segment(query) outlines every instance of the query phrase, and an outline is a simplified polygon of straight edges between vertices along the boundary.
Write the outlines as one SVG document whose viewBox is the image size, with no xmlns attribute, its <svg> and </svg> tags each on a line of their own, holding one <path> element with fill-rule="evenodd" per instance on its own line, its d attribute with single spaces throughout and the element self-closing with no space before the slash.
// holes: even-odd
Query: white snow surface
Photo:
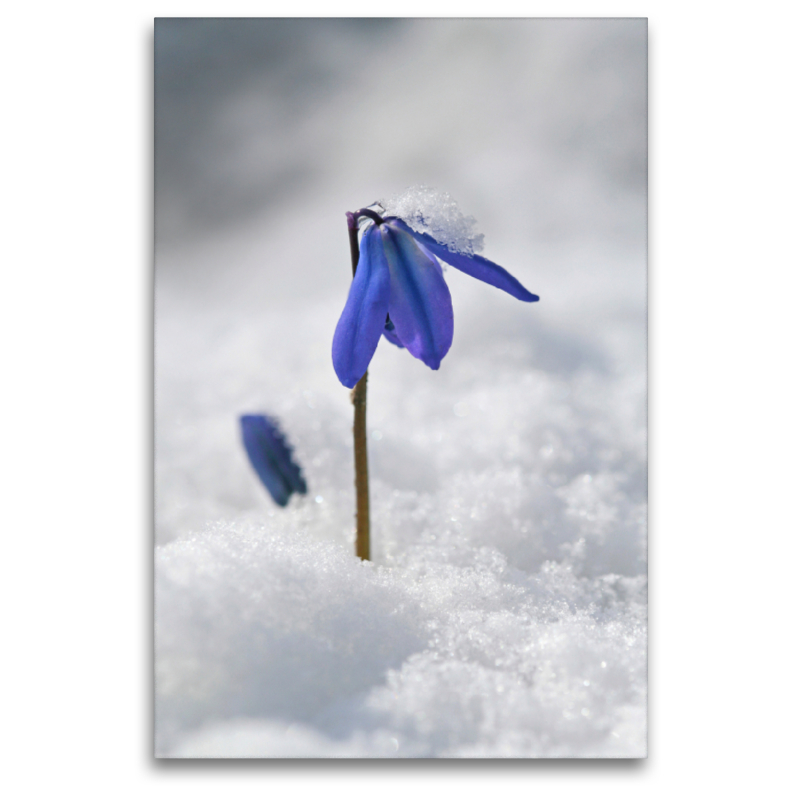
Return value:
<svg viewBox="0 0 800 800">
<path fill-rule="evenodd" d="M 212 530 L 162 549 L 157 557 L 159 622 L 169 634 L 160 640 L 161 656 L 158 673 L 160 734 L 168 745 L 179 724 L 198 728 L 171 750 L 173 756 L 261 756 L 486 757 L 643 755 L 644 577 L 579 578 L 571 564 L 548 562 L 534 573 L 516 569 L 496 547 L 471 545 L 465 535 L 430 536 L 387 564 L 360 563 L 339 544 L 306 541 L 297 534 L 220 524 Z"/>
<path fill-rule="evenodd" d="M 643 757 L 647 754 L 646 413 L 646 274 L 644 183 L 621 168 L 609 177 L 607 166 L 633 145 L 636 116 L 627 105 L 643 70 L 643 24 L 515 20 L 512 26 L 460 21 L 409 23 L 395 39 L 360 44 L 376 69 L 315 98 L 297 124 L 268 129 L 274 114 L 274 87 L 260 95 L 247 83 L 225 96 L 213 140 L 225 142 L 218 159 L 196 159 L 219 169 L 229 151 L 250 152 L 251 172 L 274 169 L 252 153 L 289 153 L 309 163 L 310 190 L 286 195 L 246 218 L 157 243 L 155 366 L 155 625 L 156 755 L 166 757 L 461 757 Z M 349 288 L 350 265 L 344 212 L 406 185 L 445 186 L 480 218 L 492 258 L 543 299 L 528 305 L 450 268 L 447 273 L 455 314 L 454 344 L 437 372 L 382 340 L 370 367 L 368 411 L 374 561 L 362 563 L 353 554 L 352 406 L 331 365 L 331 338 Z M 280 419 L 310 491 L 280 510 L 259 483 L 239 442 L 238 415 L 265 412 Z M 441 107 L 442 85 L 457 97 L 465 69 L 470 90 L 492 106 L 491 125 L 467 103 Z M 575 133 L 593 126 L 621 132 L 595 159 Z M 432 160 L 430 150 L 461 123 L 474 139 L 451 142 Z M 401 125 L 424 102 L 425 129 Z M 161 214 L 177 221 L 183 213 L 161 206 Z"/>
<path fill-rule="evenodd" d="M 399 194 L 379 201 L 378 205 L 383 208 L 385 215 L 398 217 L 404 221 L 414 230 L 420 233 L 428 233 L 438 242 L 445 245 L 453 252 L 471 255 L 482 252 L 484 235 L 475 230 L 477 222 L 473 216 L 464 216 L 455 200 L 446 192 L 442 192 L 426 186 L 412 186 Z"/>
</svg>

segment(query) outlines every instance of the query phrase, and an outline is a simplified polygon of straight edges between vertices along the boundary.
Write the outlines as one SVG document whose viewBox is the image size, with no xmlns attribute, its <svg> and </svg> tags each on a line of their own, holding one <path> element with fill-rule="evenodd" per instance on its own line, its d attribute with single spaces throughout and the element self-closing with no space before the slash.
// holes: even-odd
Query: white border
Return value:
<svg viewBox="0 0 800 800">
<path fill-rule="evenodd" d="M 635 765 L 600 763 L 201 765 L 168 769 L 154 765 L 148 754 L 148 577 L 149 477 L 151 58 L 153 16 L 264 16 L 277 6 L 265 2 L 45 3 L 6 10 L 4 47 L 3 328 L 6 386 L 3 392 L 5 521 L 3 541 L 4 681 L 8 699 L 2 734 L 9 796 L 47 796 L 69 790 L 86 797 L 214 797 L 233 789 L 237 798 L 347 792 L 349 798 L 405 798 L 410 793 L 482 796 L 488 791 L 545 792 L 549 798 L 721 796 L 734 788 L 747 795 L 784 796 L 777 787 L 796 783 L 788 774 L 796 713 L 794 578 L 798 562 L 795 307 L 798 302 L 797 216 L 796 9 L 790 5 L 762 2 L 757 16 L 729 4 L 673 2 L 545 2 L 337 4 L 334 15 L 648 16 L 650 33 L 651 658 L 651 759 Z M 331 8 L 305 3 L 308 14 L 333 14 Z"/>
</svg>

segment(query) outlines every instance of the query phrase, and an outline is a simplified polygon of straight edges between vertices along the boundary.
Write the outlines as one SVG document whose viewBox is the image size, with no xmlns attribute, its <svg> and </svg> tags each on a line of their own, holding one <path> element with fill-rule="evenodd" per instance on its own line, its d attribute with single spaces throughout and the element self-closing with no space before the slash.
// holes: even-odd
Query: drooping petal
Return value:
<svg viewBox="0 0 800 800">
<path fill-rule="evenodd" d="M 359 262 L 349 292 L 345 307 L 336 327 L 332 347 L 333 365 L 340 382 L 348 388 L 353 388 L 364 374 L 373 356 L 382 332 L 389 306 L 390 278 L 381 236 L 377 226 L 371 225 L 364 233 L 361 240 Z"/>
<path fill-rule="evenodd" d="M 240 422 L 243 443 L 251 464 L 261 481 L 278 505 L 286 506 L 292 493 L 305 494 L 308 489 L 297 464 L 292 460 L 292 452 L 278 426 L 277 421 L 264 415 L 241 415 Z"/>
<path fill-rule="evenodd" d="M 402 343 L 398 338 L 395 327 L 388 315 L 387 316 L 383 332 L 383 336 L 392 344 L 401 349 L 405 349 Z"/>
<path fill-rule="evenodd" d="M 408 233 L 392 223 L 380 225 L 390 277 L 389 313 L 398 339 L 412 355 L 421 360 L 432 369 L 438 369 L 441 361 L 451 346 L 453 335 L 453 311 L 449 289 L 445 283 L 439 263 L 422 249 Z"/>
<path fill-rule="evenodd" d="M 539 300 L 539 296 L 528 291 L 521 283 L 502 267 L 477 254 L 471 256 L 452 252 L 448 247 L 439 243 L 428 234 L 415 232 L 401 220 L 391 217 L 391 224 L 407 232 L 428 251 L 448 264 L 471 276 L 498 288 L 525 302 L 534 302 Z"/>
</svg>

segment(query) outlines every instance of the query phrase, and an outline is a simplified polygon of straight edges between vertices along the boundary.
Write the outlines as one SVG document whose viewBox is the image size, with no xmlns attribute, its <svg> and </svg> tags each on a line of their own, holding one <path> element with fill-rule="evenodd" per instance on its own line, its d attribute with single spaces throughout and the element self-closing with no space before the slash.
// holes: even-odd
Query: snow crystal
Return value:
<svg viewBox="0 0 800 800">
<path fill-rule="evenodd" d="M 428 233 L 437 241 L 447 246 L 451 251 L 471 255 L 482 251 L 484 235 L 475 231 L 476 221 L 472 216 L 464 216 L 455 200 L 446 192 L 440 192 L 429 187 L 420 185 L 407 188 L 403 193 L 378 201 L 387 216 L 396 216 L 403 220 L 414 230 L 420 233 Z"/>
</svg>

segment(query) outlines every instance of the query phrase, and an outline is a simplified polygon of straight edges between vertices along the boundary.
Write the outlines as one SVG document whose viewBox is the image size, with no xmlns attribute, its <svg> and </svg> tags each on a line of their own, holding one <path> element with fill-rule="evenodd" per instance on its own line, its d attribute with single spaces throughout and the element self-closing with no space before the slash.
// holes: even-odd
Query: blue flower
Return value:
<svg viewBox="0 0 800 800">
<path fill-rule="evenodd" d="M 276 420 L 263 415 L 241 415 L 240 421 L 243 443 L 251 464 L 261 481 L 277 504 L 281 506 L 286 506 L 292 493 L 306 494 L 307 488 L 299 467 L 292 460 L 292 452 L 279 428 Z"/>
<path fill-rule="evenodd" d="M 525 289 L 521 283 L 500 266 L 480 256 L 456 253 L 427 234 L 414 231 L 398 217 L 381 218 L 375 212 L 356 212 L 372 219 L 361 238 L 359 259 L 346 304 L 335 330 L 332 352 L 334 368 L 341 384 L 353 388 L 366 371 L 382 334 L 392 343 L 407 350 L 435 371 L 451 346 L 453 334 L 453 312 L 451 298 L 438 259 L 525 302 L 539 301 L 539 297 Z"/>
</svg>

